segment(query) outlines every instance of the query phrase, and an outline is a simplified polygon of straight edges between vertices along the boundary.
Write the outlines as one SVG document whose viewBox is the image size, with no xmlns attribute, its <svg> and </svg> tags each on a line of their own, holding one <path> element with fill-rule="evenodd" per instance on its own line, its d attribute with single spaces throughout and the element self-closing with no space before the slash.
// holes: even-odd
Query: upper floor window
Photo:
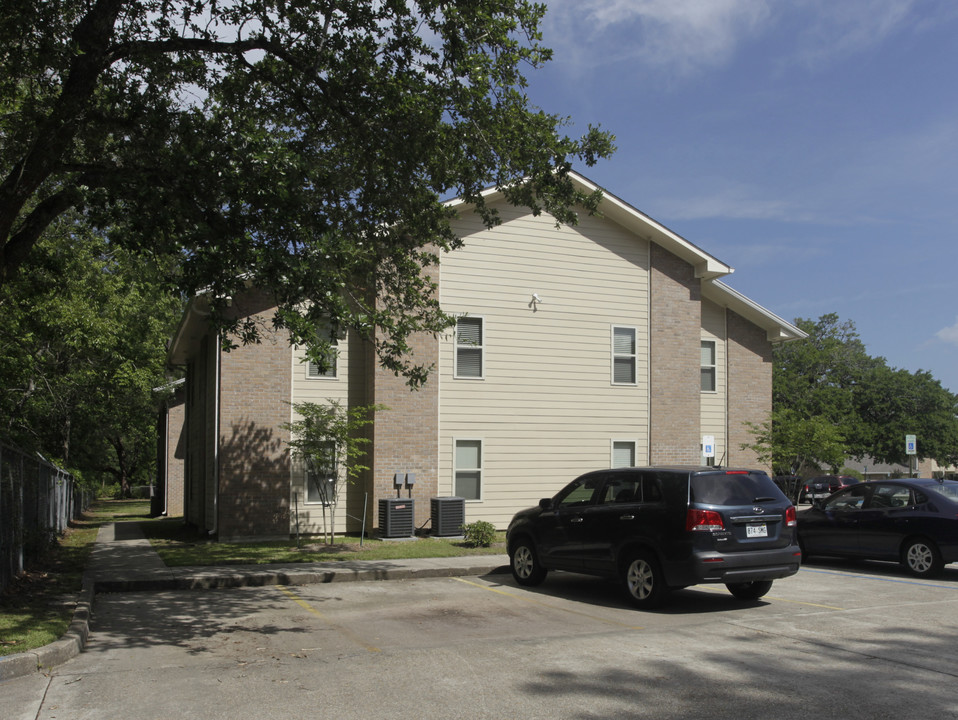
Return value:
<svg viewBox="0 0 958 720">
<path fill-rule="evenodd" d="M 457 320 L 456 333 L 455 377 L 464 378 L 483 378 L 483 319 L 479 317 L 462 317 Z"/>
<path fill-rule="evenodd" d="M 715 392 L 717 387 L 716 382 L 716 341 L 701 341 L 701 391 L 706 392 Z"/>
<path fill-rule="evenodd" d="M 308 362 L 307 373 L 307 378 L 337 378 L 338 342 L 336 335 L 331 329 L 327 328 L 318 332 L 319 341 L 328 343 L 328 347 L 324 355 L 321 363 L 310 361 Z"/>
<path fill-rule="evenodd" d="M 612 378 L 613 384 L 636 384 L 636 330 L 632 327 L 613 326 L 612 352 L 613 356 Z"/>
</svg>

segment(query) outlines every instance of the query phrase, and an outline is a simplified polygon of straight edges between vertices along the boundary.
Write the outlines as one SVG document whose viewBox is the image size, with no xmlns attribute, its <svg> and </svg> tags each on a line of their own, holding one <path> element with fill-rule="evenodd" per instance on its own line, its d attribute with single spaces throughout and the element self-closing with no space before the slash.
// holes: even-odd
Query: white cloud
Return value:
<svg viewBox="0 0 958 720">
<path fill-rule="evenodd" d="M 936 337 L 942 341 L 951 344 L 958 345 L 958 318 L 956 318 L 955 324 L 949 327 L 943 328 L 936 333 Z"/>
<path fill-rule="evenodd" d="M 779 46 L 779 61 L 785 65 L 796 63 L 819 67 L 834 58 L 864 52 L 900 33 L 926 31 L 958 16 L 958 5 L 951 0 L 791 0 L 787 4 L 770 0 L 551 0 L 545 20 L 546 45 L 555 48 L 558 58 L 593 67 L 627 59 L 637 60 L 645 66 L 683 75 L 726 64 L 752 40 L 769 40 Z"/>
<path fill-rule="evenodd" d="M 771 15 L 767 0 L 559 0 L 550 3 L 546 23 L 554 28 L 547 38 L 547 45 L 561 43 L 563 56 L 580 55 L 582 41 L 600 43 L 603 51 L 594 57 L 600 62 L 633 57 L 649 65 L 669 68 L 684 75 L 698 68 L 725 63 L 735 51 L 742 38 L 755 33 Z"/>
<path fill-rule="evenodd" d="M 811 65 L 820 65 L 837 56 L 853 55 L 881 44 L 891 37 L 904 33 L 931 30 L 956 17 L 956 8 L 952 0 L 824 0 L 798 0 L 793 7 L 800 16 L 796 19 L 799 25 L 797 58 Z"/>
<path fill-rule="evenodd" d="M 764 199 L 752 194 L 742 186 L 735 187 L 725 180 L 724 186 L 712 192 L 697 195 L 687 188 L 675 198 L 664 199 L 656 204 L 660 212 L 671 218 L 686 220 L 715 219 L 757 219 L 792 220 L 796 219 L 796 209 L 786 201 L 778 199 Z"/>
</svg>

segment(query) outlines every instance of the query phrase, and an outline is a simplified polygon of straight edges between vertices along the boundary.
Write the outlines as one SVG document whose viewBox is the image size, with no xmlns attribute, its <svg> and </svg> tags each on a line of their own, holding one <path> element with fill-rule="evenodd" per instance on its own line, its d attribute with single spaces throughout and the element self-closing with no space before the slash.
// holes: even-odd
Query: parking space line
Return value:
<svg viewBox="0 0 958 720">
<path fill-rule="evenodd" d="M 601 617 L 588 613 L 560 607 L 539 601 L 535 599 L 520 595 L 497 588 L 484 585 L 461 578 L 450 578 L 459 582 L 491 592 L 527 602 L 536 605 L 550 609 L 581 616 L 604 623 L 633 630 L 643 630 L 644 626 L 635 626 Z"/>
<path fill-rule="evenodd" d="M 814 569 L 803 566 L 801 572 L 806 572 L 847 577 L 891 583 L 912 585 L 942 589 L 956 589 L 951 585 L 945 585 L 938 583 L 916 580 L 911 580 L 888 577 L 882 577 L 855 572 L 854 571 L 848 572 L 834 571 Z"/>
<path fill-rule="evenodd" d="M 802 601 L 792 600 L 774 596 L 767 595 L 760 599 L 764 600 L 794 604 L 823 609 L 842 611 L 846 610 L 846 608 L 821 604 Z M 693 586 L 694 590 L 709 592 L 726 595 L 725 590 L 703 584 L 699 585 Z"/>
<path fill-rule="evenodd" d="M 332 621 L 321 612 L 312 606 L 307 602 L 291 591 L 288 587 L 280 585 L 278 588 L 289 598 L 312 614 L 317 616 L 328 626 L 335 629 L 344 635 L 350 640 L 370 652 L 381 652 L 381 648 L 367 644 L 357 635 L 348 629 L 341 625 Z"/>
</svg>

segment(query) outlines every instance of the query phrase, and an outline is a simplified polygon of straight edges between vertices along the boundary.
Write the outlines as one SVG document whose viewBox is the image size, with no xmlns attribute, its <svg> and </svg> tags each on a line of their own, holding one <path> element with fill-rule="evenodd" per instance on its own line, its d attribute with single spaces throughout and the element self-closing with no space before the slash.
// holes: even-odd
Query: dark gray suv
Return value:
<svg viewBox="0 0 958 720">
<path fill-rule="evenodd" d="M 554 497 L 541 500 L 538 506 L 518 512 L 508 526 L 507 544 L 513 576 L 521 585 L 535 585 L 543 581 L 548 570 L 564 570 L 620 579 L 634 604 L 646 610 L 663 603 L 669 590 L 702 583 L 724 583 L 735 597 L 752 601 L 768 593 L 773 580 L 797 573 L 802 555 L 796 538 L 796 509 L 764 471 L 711 468 L 653 467 L 612 469 L 587 473 L 566 486 Z"/>
</svg>

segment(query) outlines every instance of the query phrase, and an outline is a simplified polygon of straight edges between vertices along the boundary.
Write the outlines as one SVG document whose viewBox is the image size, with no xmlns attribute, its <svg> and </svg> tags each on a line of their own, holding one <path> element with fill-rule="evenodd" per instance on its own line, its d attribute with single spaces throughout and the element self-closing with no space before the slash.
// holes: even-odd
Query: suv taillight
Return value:
<svg viewBox="0 0 958 720">
<path fill-rule="evenodd" d="M 709 531 L 724 530 L 724 524 L 721 516 L 718 512 L 710 510 L 702 510 L 690 508 L 687 513 L 686 531 Z"/>
<path fill-rule="evenodd" d="M 787 527 L 793 527 L 797 526 L 797 521 L 796 508 L 793 506 L 789 506 L 786 510 L 785 517 Z"/>
</svg>

